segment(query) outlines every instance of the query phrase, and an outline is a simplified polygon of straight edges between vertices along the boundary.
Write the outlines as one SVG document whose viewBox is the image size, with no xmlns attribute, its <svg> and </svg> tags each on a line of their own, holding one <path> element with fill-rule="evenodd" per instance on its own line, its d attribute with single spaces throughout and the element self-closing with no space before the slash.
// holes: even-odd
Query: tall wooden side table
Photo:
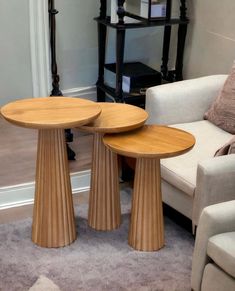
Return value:
<svg viewBox="0 0 235 291">
<path fill-rule="evenodd" d="M 191 134 L 178 129 L 164 126 L 150 125 L 146 125 L 141 128 L 133 131 L 114 135 L 114 134 L 105 135 L 103 139 L 105 145 L 111 150 L 125 156 L 137 158 L 134 182 L 133 196 L 132 201 L 131 219 L 128 242 L 130 246 L 137 250 L 150 251 L 158 250 L 164 246 L 164 230 L 162 205 L 161 186 L 160 159 L 176 156 L 184 153 L 188 151 L 193 147 L 195 140 Z"/>
<path fill-rule="evenodd" d="M 101 106 L 102 112 L 100 116 L 90 124 L 85 125 L 81 127 L 84 130 L 95 133 L 94 134 L 93 155 L 91 177 L 91 187 L 89 201 L 88 225 L 97 230 L 112 230 L 120 226 L 121 220 L 120 201 L 119 184 L 118 171 L 117 154 L 111 151 L 105 147 L 102 140 L 104 133 L 117 133 L 135 129 L 142 126 L 145 122 L 148 116 L 146 111 L 138 107 L 126 104 L 116 103 L 97 103 Z"/>
<path fill-rule="evenodd" d="M 101 111 L 101 109 L 98 104 L 84 99 L 63 97 L 46 97 L 20 100 L 7 104 L 1 108 L 1 115 L 8 121 L 16 125 L 28 128 L 39 129 L 38 142 L 36 172 L 35 197 L 33 216 L 32 237 L 33 242 L 42 247 L 59 247 L 67 245 L 73 242 L 76 238 L 76 233 L 73 204 L 71 192 L 71 186 L 68 165 L 64 133 L 64 129 L 74 127 L 88 123 L 97 118 Z"/>
</svg>

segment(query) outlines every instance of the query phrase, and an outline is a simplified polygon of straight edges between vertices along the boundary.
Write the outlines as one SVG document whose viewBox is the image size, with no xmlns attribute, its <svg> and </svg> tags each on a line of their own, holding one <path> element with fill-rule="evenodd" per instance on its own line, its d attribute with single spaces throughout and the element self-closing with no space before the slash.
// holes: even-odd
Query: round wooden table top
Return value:
<svg viewBox="0 0 235 291">
<path fill-rule="evenodd" d="M 148 117 L 147 112 L 143 109 L 132 105 L 120 103 L 104 103 L 100 102 L 98 103 L 101 107 L 102 111 L 99 117 L 95 120 L 90 123 L 83 126 L 80 128 L 87 131 L 92 132 L 115 133 L 122 132 L 138 128 L 144 124 Z"/>
<path fill-rule="evenodd" d="M 119 134 L 108 134 L 104 136 L 103 141 L 106 146 L 110 149 L 117 153 L 125 156 L 138 158 L 139 157 L 160 158 L 164 158 L 176 156 L 184 153 L 188 151 L 193 147 L 195 143 L 195 139 L 193 135 L 189 133 L 182 130 L 170 127 L 165 126 L 151 125 L 145 125 L 141 128 L 132 131 Z"/>
<path fill-rule="evenodd" d="M 1 113 L 4 118 L 8 121 L 16 125 L 23 126 L 21 127 L 40 129 L 49 128 L 53 129 L 60 128 L 70 128 L 85 124 L 90 122 L 94 119 L 98 117 L 101 112 L 99 104 L 91 101 L 79 98 L 63 97 L 57 96 L 59 97 L 48 97 L 24 99 L 18 100 L 7 104 L 1 108 Z"/>
</svg>

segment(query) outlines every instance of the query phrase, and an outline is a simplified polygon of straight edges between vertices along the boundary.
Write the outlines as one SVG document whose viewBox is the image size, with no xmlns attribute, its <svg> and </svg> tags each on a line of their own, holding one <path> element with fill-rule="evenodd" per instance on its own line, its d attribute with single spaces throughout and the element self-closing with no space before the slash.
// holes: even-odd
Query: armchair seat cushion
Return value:
<svg viewBox="0 0 235 291">
<path fill-rule="evenodd" d="M 235 232 L 228 232 L 216 235 L 215 235 L 210 238 L 208 242 L 207 251 L 208 256 L 223 270 L 234 278 L 235 278 Z"/>
<path fill-rule="evenodd" d="M 196 185 L 196 180 L 198 163 L 206 159 L 210 158 L 214 158 L 215 152 L 227 142 L 231 139 L 232 135 L 216 126 L 210 122 L 206 120 L 202 120 L 189 123 L 177 124 L 171 126 L 187 131 L 193 134 L 196 139 L 196 143 L 193 149 L 185 154 L 175 157 L 161 160 L 161 174 L 163 179 L 172 185 L 191 196 L 194 196 Z"/>
</svg>

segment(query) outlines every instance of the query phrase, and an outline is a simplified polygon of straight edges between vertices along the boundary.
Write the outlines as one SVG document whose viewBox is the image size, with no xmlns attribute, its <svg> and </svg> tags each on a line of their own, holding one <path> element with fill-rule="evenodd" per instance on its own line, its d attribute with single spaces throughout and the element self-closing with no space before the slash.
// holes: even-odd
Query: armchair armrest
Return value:
<svg viewBox="0 0 235 291">
<path fill-rule="evenodd" d="M 213 75 L 194 79 L 181 81 L 153 87 L 149 88 L 146 93 L 146 110 L 149 114 L 148 124 L 173 124 L 197 121 L 203 119 L 203 116 L 209 107 L 212 101 L 216 98 L 228 75 Z"/>
<path fill-rule="evenodd" d="M 230 201 L 208 206 L 204 209 L 200 218 L 199 223 L 197 230 L 195 245 L 194 250 L 192 263 L 192 267 L 191 286 L 194 291 L 200 291 L 204 267 L 209 262 L 209 258 L 207 256 L 207 246 L 209 238 L 214 235 L 222 233 L 227 232 L 235 231 L 235 200 Z"/>
<path fill-rule="evenodd" d="M 197 170 L 197 174 L 196 189 L 193 204 L 193 208 L 192 219 L 193 225 L 197 225 L 201 213 L 204 207 L 209 205 L 227 201 L 235 199 L 235 154 L 231 154 L 229 155 L 221 156 L 208 159 L 203 161 L 199 163 Z"/>
</svg>

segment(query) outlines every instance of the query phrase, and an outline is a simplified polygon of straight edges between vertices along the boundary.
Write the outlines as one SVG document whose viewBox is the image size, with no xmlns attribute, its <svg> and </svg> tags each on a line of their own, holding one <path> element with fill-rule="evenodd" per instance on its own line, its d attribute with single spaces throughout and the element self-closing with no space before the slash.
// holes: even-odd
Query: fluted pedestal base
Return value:
<svg viewBox="0 0 235 291">
<path fill-rule="evenodd" d="M 162 205 L 161 188 L 160 165 L 160 159 L 142 158 L 137 159 L 135 174 L 133 194 L 130 229 L 129 230 L 129 237 L 128 242 L 130 246 L 137 250 L 148 251 L 154 251 L 158 250 L 164 246 L 164 233 L 163 216 Z"/>
<path fill-rule="evenodd" d="M 117 154 L 111 151 L 104 146 L 102 139 L 103 135 L 99 133 L 94 133 L 93 157 L 92 162 L 91 187 L 89 201 L 88 224 L 93 228 L 97 230 L 101 230 L 106 231 L 115 229 L 119 227 L 121 222 L 120 197 L 119 188 L 118 171 Z"/>
<path fill-rule="evenodd" d="M 38 245 L 44 247 L 61 247 L 72 243 L 76 238 L 76 233 L 74 213 L 73 202 L 71 192 L 71 187 L 65 143 L 64 130 L 60 129 L 40 129 L 38 137 L 38 148 L 37 157 L 35 195 L 32 234 L 32 241 Z"/>
</svg>

